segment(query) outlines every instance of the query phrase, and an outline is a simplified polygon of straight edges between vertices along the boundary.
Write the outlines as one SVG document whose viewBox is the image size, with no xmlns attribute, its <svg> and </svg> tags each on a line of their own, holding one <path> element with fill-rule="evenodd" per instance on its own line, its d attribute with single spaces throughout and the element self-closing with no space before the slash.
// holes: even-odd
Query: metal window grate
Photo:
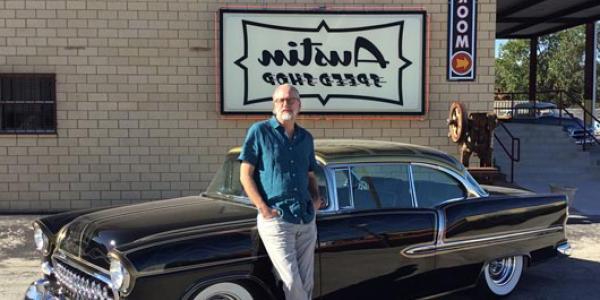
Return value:
<svg viewBox="0 0 600 300">
<path fill-rule="evenodd" d="M 56 133 L 56 83 L 55 74 L 0 74 L 0 134 L 51 134 Z"/>
</svg>

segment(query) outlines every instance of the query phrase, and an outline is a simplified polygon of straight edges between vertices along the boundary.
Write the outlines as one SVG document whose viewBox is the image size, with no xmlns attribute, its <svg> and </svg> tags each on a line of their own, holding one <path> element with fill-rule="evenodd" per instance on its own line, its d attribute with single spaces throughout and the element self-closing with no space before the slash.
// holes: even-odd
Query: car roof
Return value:
<svg viewBox="0 0 600 300">
<path fill-rule="evenodd" d="M 391 162 L 413 162 L 426 163 L 440 165 L 453 169 L 461 174 L 464 170 L 464 166 L 453 157 L 439 150 L 428 147 L 416 145 L 385 141 L 349 139 L 315 139 L 315 153 L 317 160 L 324 165 L 339 164 L 369 163 L 376 162 L 382 163 Z M 239 146 L 228 151 L 230 155 L 237 154 L 241 151 Z"/>
</svg>

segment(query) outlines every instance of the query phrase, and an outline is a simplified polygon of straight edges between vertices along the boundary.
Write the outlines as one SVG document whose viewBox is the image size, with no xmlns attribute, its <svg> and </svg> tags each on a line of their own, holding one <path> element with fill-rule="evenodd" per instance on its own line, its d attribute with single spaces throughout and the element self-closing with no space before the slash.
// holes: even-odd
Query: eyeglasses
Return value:
<svg viewBox="0 0 600 300">
<path fill-rule="evenodd" d="M 277 104 L 284 104 L 282 103 L 295 104 L 299 99 L 297 98 L 278 98 L 273 100 L 273 102 Z"/>
</svg>

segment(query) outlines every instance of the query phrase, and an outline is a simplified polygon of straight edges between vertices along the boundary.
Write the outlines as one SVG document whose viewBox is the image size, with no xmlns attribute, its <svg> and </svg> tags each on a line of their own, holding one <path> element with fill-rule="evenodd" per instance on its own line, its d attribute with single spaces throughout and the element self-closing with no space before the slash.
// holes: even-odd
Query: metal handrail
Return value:
<svg viewBox="0 0 600 300">
<path fill-rule="evenodd" d="M 576 102 L 574 102 L 575 104 L 581 108 L 584 112 L 584 114 L 588 115 L 595 121 L 600 123 L 600 120 L 597 118 L 589 111 L 580 103 Z"/>
<path fill-rule="evenodd" d="M 511 167 L 510 182 L 514 184 L 514 163 L 520 161 L 520 139 L 513 136 L 509 129 L 501 122 L 497 122 L 507 133 L 511 139 L 511 150 L 510 154 L 506 147 L 494 132 L 495 139 L 503 149 L 505 154 L 510 158 L 511 162 Z M 515 145 L 516 147 L 516 156 L 515 153 Z"/>
<path fill-rule="evenodd" d="M 582 125 L 577 122 L 575 122 L 578 126 L 582 128 L 584 133 L 582 143 L 582 151 L 586 151 L 586 147 L 588 136 L 592 138 L 596 143 L 596 144 L 600 145 L 600 141 L 595 137 L 593 133 L 589 133 L 585 123 L 585 115 L 590 117 L 597 122 L 600 123 L 600 120 L 599 120 L 578 101 L 572 101 L 569 103 L 573 103 L 581 108 L 584 114 L 584 121 L 583 119 L 584 124 Z M 562 96 L 560 100 L 560 111 L 564 110 L 571 118 L 575 118 L 573 114 L 568 111 L 564 105 L 562 105 Z M 572 94 L 567 91 L 564 92 L 570 97 L 574 98 Z"/>
<path fill-rule="evenodd" d="M 579 127 L 583 129 L 584 135 L 582 145 L 582 150 L 585 151 L 586 149 L 587 138 L 588 136 L 592 138 L 598 145 L 600 145 L 600 141 L 592 134 L 589 134 L 587 129 L 585 126 L 585 124 L 583 125 L 577 122 L 575 122 Z M 574 119 L 575 118 L 574 115 L 565 108 L 560 108 L 563 110 L 572 118 Z"/>
</svg>

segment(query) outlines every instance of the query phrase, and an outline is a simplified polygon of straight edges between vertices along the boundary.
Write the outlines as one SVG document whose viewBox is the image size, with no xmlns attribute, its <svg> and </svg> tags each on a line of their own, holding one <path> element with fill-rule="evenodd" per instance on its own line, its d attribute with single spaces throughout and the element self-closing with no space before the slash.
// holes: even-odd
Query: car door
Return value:
<svg viewBox="0 0 600 300">
<path fill-rule="evenodd" d="M 436 209 L 444 203 L 461 199 L 467 199 L 469 194 L 466 188 L 458 178 L 449 171 L 439 166 L 424 164 L 412 164 L 411 169 L 415 194 L 415 200 L 416 204 L 419 208 Z M 435 258 L 435 271 L 431 275 L 437 284 L 430 289 L 432 293 L 438 293 L 463 287 L 474 283 L 482 267 L 474 261 L 469 262 L 459 253 L 439 254 L 435 252 L 428 254 Z"/>
<path fill-rule="evenodd" d="M 317 255 L 319 270 L 319 290 L 315 292 L 323 299 L 363 299 L 376 293 L 391 298 L 404 298 L 407 286 L 402 284 L 408 282 L 418 283 L 420 277 L 425 277 L 434 266 L 433 257 L 407 257 L 401 253 L 406 248 L 412 245 L 435 242 L 436 216 L 433 210 L 414 208 L 409 168 L 406 164 L 365 164 L 363 165 L 341 166 L 330 169 L 330 193 L 335 201 L 329 201 L 334 208 L 319 215 L 317 221 L 318 232 Z M 411 283 L 412 288 L 418 286 Z"/>
</svg>

